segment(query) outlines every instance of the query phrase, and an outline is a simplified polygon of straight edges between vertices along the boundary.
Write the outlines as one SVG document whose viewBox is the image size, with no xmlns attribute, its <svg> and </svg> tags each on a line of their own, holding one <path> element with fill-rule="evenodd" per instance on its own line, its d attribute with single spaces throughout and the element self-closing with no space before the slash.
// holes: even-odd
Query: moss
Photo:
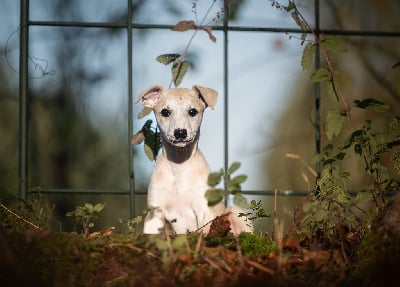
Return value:
<svg viewBox="0 0 400 287">
<path fill-rule="evenodd" d="M 278 250 L 276 243 L 264 237 L 259 236 L 251 233 L 241 233 L 239 236 L 240 245 L 242 250 L 243 254 L 249 257 L 264 256 L 264 255 L 268 256 L 271 252 L 277 252 Z"/>
</svg>

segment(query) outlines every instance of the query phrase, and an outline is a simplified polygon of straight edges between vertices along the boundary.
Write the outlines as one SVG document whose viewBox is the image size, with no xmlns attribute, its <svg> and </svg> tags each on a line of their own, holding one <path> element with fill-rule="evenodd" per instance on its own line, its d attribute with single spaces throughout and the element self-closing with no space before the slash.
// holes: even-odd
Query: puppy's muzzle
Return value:
<svg viewBox="0 0 400 287">
<path fill-rule="evenodd" d="M 174 136 L 176 141 L 182 141 L 186 139 L 187 137 L 187 130 L 185 129 L 177 129 L 175 130 L 174 131 Z"/>
</svg>

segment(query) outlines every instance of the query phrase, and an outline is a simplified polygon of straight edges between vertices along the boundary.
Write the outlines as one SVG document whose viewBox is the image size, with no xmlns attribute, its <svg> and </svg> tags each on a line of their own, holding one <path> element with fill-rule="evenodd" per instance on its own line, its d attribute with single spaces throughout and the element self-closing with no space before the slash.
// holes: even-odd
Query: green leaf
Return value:
<svg viewBox="0 0 400 287">
<path fill-rule="evenodd" d="M 172 68 L 172 72 L 175 86 L 179 86 L 183 79 L 183 78 L 187 71 L 190 65 L 190 62 L 186 60 L 182 62 L 176 61 L 175 61 Z"/>
<path fill-rule="evenodd" d="M 314 56 L 316 48 L 316 45 L 313 43 L 309 42 L 305 47 L 303 51 L 301 62 L 301 65 L 303 70 L 307 70 L 310 68 L 313 61 Z"/>
<path fill-rule="evenodd" d="M 225 191 L 222 189 L 208 189 L 205 195 L 207 199 L 209 207 L 217 204 L 223 200 L 225 195 Z"/>
<path fill-rule="evenodd" d="M 241 184 L 247 180 L 247 176 L 245 175 L 239 175 L 235 177 L 231 180 L 231 184 L 236 186 Z"/>
<path fill-rule="evenodd" d="M 228 169 L 228 174 L 232 174 L 233 173 L 239 169 L 241 165 L 239 162 L 233 162 Z"/>
<path fill-rule="evenodd" d="M 330 110 L 327 115 L 327 122 L 326 135 L 328 139 L 328 140 L 332 140 L 334 136 L 338 136 L 342 129 L 344 121 L 345 123 L 346 116 L 345 114 L 338 110 Z"/>
<path fill-rule="evenodd" d="M 162 54 L 157 57 L 156 60 L 161 63 L 167 65 L 173 62 L 179 58 L 180 56 L 180 54 Z"/>
<path fill-rule="evenodd" d="M 336 91 L 334 84 L 334 82 L 331 78 L 330 80 L 326 81 L 326 87 L 327 95 L 333 100 L 337 102 L 339 102 L 339 98 Z"/>
<path fill-rule="evenodd" d="M 209 174 L 207 183 L 208 183 L 209 186 L 215 186 L 221 182 L 221 177 L 223 173 L 222 171 L 218 172 L 213 172 Z"/>
<path fill-rule="evenodd" d="M 326 50 L 333 52 L 345 52 L 347 49 L 346 44 L 343 39 L 344 38 L 332 36 L 328 36 L 323 39 L 322 39 L 321 43 Z"/>
<path fill-rule="evenodd" d="M 382 112 L 387 111 L 390 107 L 384 103 L 377 100 L 373 98 L 367 98 L 369 99 L 359 100 L 355 100 L 354 102 L 356 107 L 363 109 L 370 110 L 368 111 Z"/>
<path fill-rule="evenodd" d="M 94 212 L 99 212 L 103 210 L 105 206 L 105 204 L 103 204 L 99 203 L 95 205 L 93 209 Z"/>
<path fill-rule="evenodd" d="M 246 198 L 241 194 L 236 194 L 234 197 L 233 201 L 235 205 L 240 206 L 238 207 L 246 209 L 251 208 L 251 206 L 248 202 Z"/>
<path fill-rule="evenodd" d="M 326 68 L 321 68 L 312 73 L 311 78 L 312 81 L 315 82 L 322 82 L 327 80 L 331 80 L 331 76 L 329 72 Z"/>
</svg>

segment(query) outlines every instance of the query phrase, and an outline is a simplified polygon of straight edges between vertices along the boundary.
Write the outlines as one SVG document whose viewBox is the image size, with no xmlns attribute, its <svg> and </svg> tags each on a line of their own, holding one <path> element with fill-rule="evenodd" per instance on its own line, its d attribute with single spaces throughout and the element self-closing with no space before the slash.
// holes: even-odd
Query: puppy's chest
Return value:
<svg viewBox="0 0 400 287">
<path fill-rule="evenodd" d="M 194 195 L 199 194 L 204 195 L 208 187 L 207 183 L 207 179 L 208 173 L 190 166 L 184 166 L 180 167 L 169 168 L 168 174 L 165 174 L 166 178 L 164 187 L 171 192 L 180 195 Z"/>
</svg>

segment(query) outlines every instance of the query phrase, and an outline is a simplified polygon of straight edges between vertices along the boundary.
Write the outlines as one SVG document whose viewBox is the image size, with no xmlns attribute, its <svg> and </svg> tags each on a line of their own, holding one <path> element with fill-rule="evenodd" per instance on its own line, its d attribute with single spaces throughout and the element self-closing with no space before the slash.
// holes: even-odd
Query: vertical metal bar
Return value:
<svg viewBox="0 0 400 287">
<path fill-rule="evenodd" d="M 28 138 L 29 122 L 28 91 L 28 64 L 29 42 L 29 0 L 20 0 L 20 10 L 21 8 L 20 19 L 20 44 L 19 67 L 19 168 L 19 194 L 22 199 L 26 199 L 28 192 Z"/>
<path fill-rule="evenodd" d="M 135 217 L 135 180 L 133 166 L 133 149 L 131 141 L 133 134 L 133 86 L 132 82 L 133 78 L 132 61 L 132 4 L 132 0 L 128 0 L 127 33 L 127 44 L 128 66 L 128 136 L 129 158 L 129 180 L 130 202 L 130 216 L 131 218 Z"/>
<path fill-rule="evenodd" d="M 224 49 L 223 54 L 224 61 L 223 66 L 224 70 L 223 74 L 224 74 L 224 119 L 223 121 L 224 125 L 224 169 L 227 170 L 229 163 L 229 138 L 228 140 L 229 132 L 229 104 L 228 99 L 229 89 L 228 84 L 229 86 L 228 79 L 229 76 L 228 71 L 228 29 L 229 7 L 226 3 L 225 6 L 224 27 L 223 31 L 224 39 L 223 47 Z M 225 207 L 228 203 L 228 199 L 226 196 L 225 201 Z"/>
<path fill-rule="evenodd" d="M 317 155 L 321 152 L 321 136 L 320 113 L 320 98 L 321 94 L 320 83 L 316 82 L 314 85 L 315 107 L 315 147 Z M 315 25 L 315 31 L 318 38 L 320 34 L 320 4 L 319 0 L 315 0 L 314 3 Z M 315 55 L 315 70 L 318 70 L 320 67 L 320 47 L 318 43 Z M 321 168 L 320 163 L 317 163 L 315 167 L 319 178 L 320 176 Z"/>
</svg>

